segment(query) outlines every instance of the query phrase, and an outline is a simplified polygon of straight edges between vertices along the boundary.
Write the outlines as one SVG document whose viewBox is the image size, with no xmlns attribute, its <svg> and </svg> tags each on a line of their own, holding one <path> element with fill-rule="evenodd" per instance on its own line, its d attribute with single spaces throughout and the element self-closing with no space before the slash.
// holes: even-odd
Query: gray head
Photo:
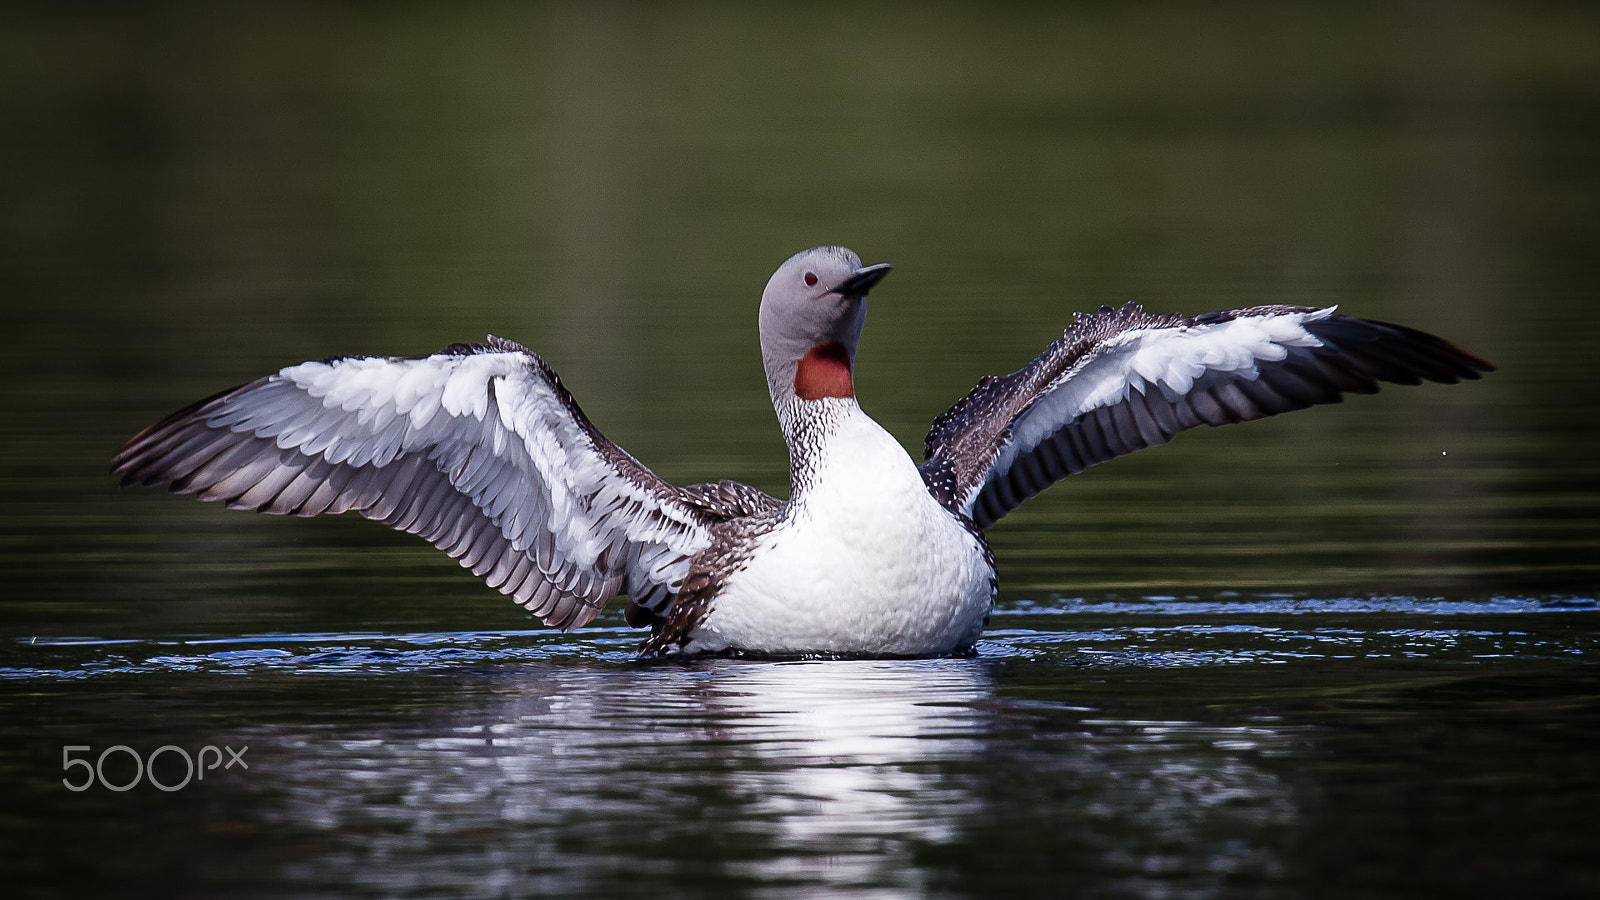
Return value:
<svg viewBox="0 0 1600 900">
<path fill-rule="evenodd" d="M 857 254 L 840 246 L 822 246 L 803 251 L 784 262 L 771 277 L 764 291 L 759 314 L 760 340 L 769 386 L 775 406 L 794 396 L 807 400 L 825 397 L 853 397 L 853 361 L 866 313 L 865 294 L 890 271 L 889 263 L 863 267 Z"/>
</svg>

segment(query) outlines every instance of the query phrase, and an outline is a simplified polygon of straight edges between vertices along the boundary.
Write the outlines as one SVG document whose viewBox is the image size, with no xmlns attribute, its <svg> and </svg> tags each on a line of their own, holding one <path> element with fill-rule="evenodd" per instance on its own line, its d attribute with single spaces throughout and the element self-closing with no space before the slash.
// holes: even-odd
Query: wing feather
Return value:
<svg viewBox="0 0 1600 900">
<path fill-rule="evenodd" d="M 1426 380 L 1451 383 L 1492 370 L 1491 364 L 1433 335 L 1401 326 L 1337 315 L 1333 310 L 1273 305 L 1190 317 L 1146 314 L 1136 303 L 1076 318 L 1073 325 L 1028 366 L 1008 376 L 983 378 L 974 390 L 937 419 L 928 434 L 923 478 L 940 502 L 984 528 L 1059 479 L 1109 459 L 1170 441 L 1177 433 L 1203 424 L 1217 426 L 1257 419 L 1317 404 L 1338 402 L 1345 393 L 1375 393 L 1380 381 L 1414 385 Z"/>
<path fill-rule="evenodd" d="M 748 486 L 679 489 L 667 484 L 598 432 L 543 360 L 515 343 L 491 337 L 486 345 L 455 345 L 431 356 L 413 358 L 345 357 L 297 365 L 182 409 L 131 439 L 114 457 L 113 470 L 127 486 L 168 484 L 171 490 L 266 513 L 305 516 L 350 511 L 421 537 L 556 628 L 574 628 L 591 620 L 611 598 L 625 591 L 650 612 L 663 611 L 686 572 L 689 558 L 709 543 L 710 525 L 778 502 Z"/>
</svg>

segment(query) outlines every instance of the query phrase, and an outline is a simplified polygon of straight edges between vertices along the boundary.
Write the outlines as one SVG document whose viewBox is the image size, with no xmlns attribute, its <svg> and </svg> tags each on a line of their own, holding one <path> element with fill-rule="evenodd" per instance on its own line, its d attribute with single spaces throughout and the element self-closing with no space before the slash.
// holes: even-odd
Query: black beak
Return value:
<svg viewBox="0 0 1600 900">
<path fill-rule="evenodd" d="M 860 298 L 865 296 L 871 288 L 877 284 L 892 268 L 891 264 L 881 263 L 870 266 L 865 266 L 855 271 L 836 287 L 833 292 L 848 298 Z"/>
</svg>

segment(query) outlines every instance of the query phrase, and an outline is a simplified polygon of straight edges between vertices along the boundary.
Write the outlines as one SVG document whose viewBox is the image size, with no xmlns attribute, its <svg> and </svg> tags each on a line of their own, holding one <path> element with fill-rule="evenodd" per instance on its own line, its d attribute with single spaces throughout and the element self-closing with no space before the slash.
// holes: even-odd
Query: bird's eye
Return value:
<svg viewBox="0 0 1600 900">
<path fill-rule="evenodd" d="M 814 286 L 817 284 L 818 280 L 817 276 L 811 272 L 806 272 L 804 275 L 804 281 L 807 286 Z"/>
</svg>

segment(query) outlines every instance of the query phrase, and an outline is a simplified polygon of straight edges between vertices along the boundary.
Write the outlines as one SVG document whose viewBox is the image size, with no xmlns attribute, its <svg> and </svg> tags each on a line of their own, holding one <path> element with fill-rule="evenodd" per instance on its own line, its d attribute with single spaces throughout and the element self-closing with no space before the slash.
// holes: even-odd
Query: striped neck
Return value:
<svg viewBox="0 0 1600 900">
<path fill-rule="evenodd" d="M 864 415 L 854 397 L 826 397 L 814 400 L 805 400 L 795 396 L 775 405 L 790 457 L 791 499 L 796 499 L 808 492 L 815 483 L 823 464 L 827 446 L 842 425 L 852 416 Z"/>
</svg>

